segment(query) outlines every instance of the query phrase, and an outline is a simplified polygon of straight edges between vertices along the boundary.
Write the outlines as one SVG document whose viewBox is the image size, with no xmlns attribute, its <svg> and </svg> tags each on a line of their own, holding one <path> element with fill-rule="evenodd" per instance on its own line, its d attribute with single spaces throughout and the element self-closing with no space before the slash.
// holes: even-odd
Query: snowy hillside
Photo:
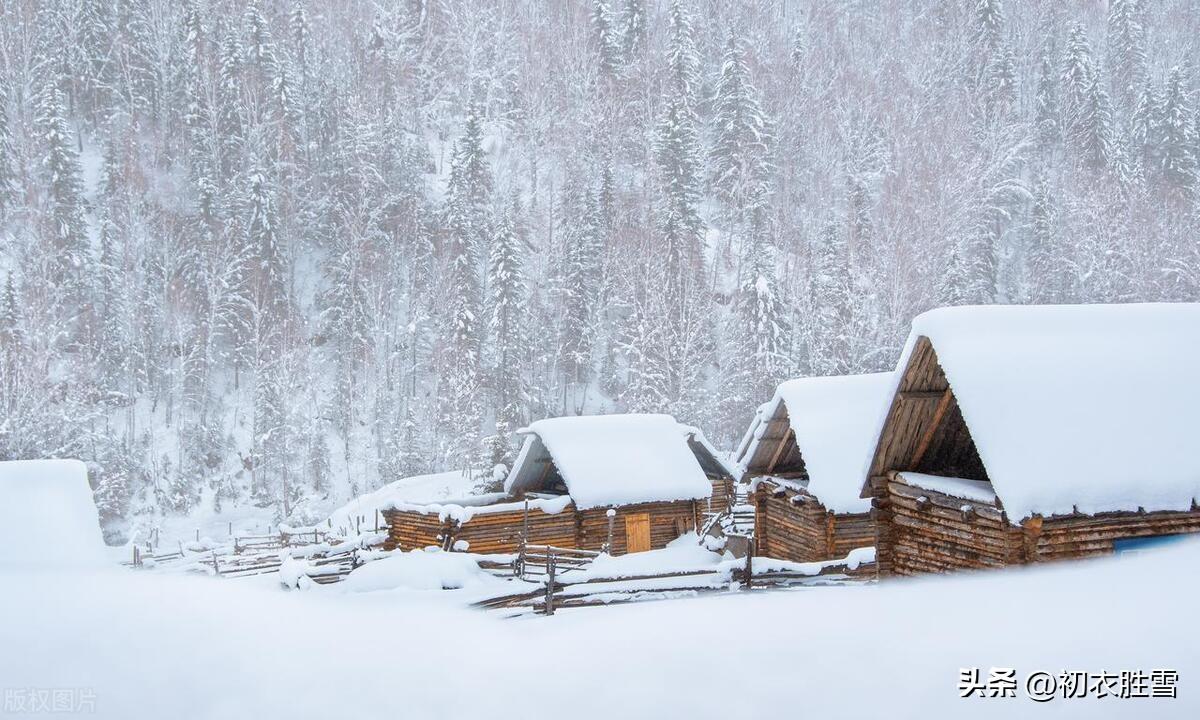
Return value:
<svg viewBox="0 0 1200 720">
<path fill-rule="evenodd" d="M 115 543 L 160 527 L 167 535 L 322 522 L 336 507 L 403 477 L 468 469 L 476 478 L 516 459 L 515 429 L 550 416 L 622 412 L 671 414 L 728 450 L 782 379 L 892 369 L 912 318 L 935 305 L 1200 300 L 1200 243 L 1196 240 L 1200 129 L 1200 16 L 1191 0 L 854 2 L 663 0 L 343 0 L 45 0 L 0 3 L 0 459 L 80 458 L 87 462 L 107 539 Z"/>
</svg>

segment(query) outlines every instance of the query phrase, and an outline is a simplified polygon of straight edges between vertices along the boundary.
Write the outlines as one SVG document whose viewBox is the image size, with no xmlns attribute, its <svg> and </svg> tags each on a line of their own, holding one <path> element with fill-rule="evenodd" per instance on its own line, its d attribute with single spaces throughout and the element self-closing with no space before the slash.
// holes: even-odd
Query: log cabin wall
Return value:
<svg viewBox="0 0 1200 720">
<path fill-rule="evenodd" d="M 411 511 L 384 510 L 382 514 L 388 526 L 388 533 L 383 547 L 388 550 L 400 549 L 405 551 L 432 546 L 441 547 L 451 525 L 440 519 L 437 513 L 428 514 Z"/>
<path fill-rule="evenodd" d="M 852 549 L 871 546 L 875 539 L 874 528 L 869 513 L 837 514 L 830 512 L 813 496 L 806 492 L 778 486 L 767 480 L 761 480 L 753 500 L 756 510 L 755 526 L 756 554 L 763 556 L 797 562 L 812 562 L 845 557 Z"/>
<path fill-rule="evenodd" d="M 1044 519 L 1035 517 L 1023 523 L 1026 545 L 1026 562 L 1038 562 L 1108 555 L 1114 553 L 1114 542 L 1120 540 L 1200 532 L 1200 513 L 1194 507 L 1192 511 L 1143 513 L 1133 512 L 1092 515 L 1056 516 Z"/>
<path fill-rule="evenodd" d="M 876 512 L 878 526 L 877 565 L 881 576 L 895 575 L 904 576 L 924 573 L 1006 566 L 1024 562 L 1024 542 L 1021 528 L 1010 523 L 1002 510 L 993 505 L 958 498 L 906 484 L 894 476 L 886 484 L 885 513 Z"/>
<path fill-rule="evenodd" d="M 388 510 L 383 513 L 389 527 L 385 548 L 409 550 L 431 546 L 448 547 L 455 541 L 467 541 L 469 552 L 491 554 L 518 552 L 525 523 L 525 513 L 522 509 L 479 513 L 460 525 L 452 521 L 442 522 L 437 513 L 426 514 L 413 510 Z M 536 508 L 529 510 L 529 544 L 553 545 L 558 547 L 599 551 L 608 539 L 607 507 L 579 511 L 571 505 L 555 515 Z M 650 522 L 650 548 L 660 549 L 684 533 L 695 529 L 701 501 L 674 501 L 617 506 L 613 530 L 613 554 L 624 554 L 627 549 L 625 518 L 632 514 L 648 514 Z"/>
</svg>

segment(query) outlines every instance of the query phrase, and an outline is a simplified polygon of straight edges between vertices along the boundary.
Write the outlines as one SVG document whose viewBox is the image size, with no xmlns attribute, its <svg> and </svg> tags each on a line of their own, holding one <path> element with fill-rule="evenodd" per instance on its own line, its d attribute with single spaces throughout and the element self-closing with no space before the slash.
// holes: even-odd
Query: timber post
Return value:
<svg viewBox="0 0 1200 720">
<path fill-rule="evenodd" d="M 744 572 L 744 588 L 749 591 L 752 586 L 753 562 L 753 557 L 756 543 L 754 538 L 750 538 L 747 544 L 747 551 Z"/>
<path fill-rule="evenodd" d="M 1026 563 L 1039 562 L 1038 541 L 1042 532 L 1043 518 L 1037 514 L 1022 521 L 1022 536 Z"/>
<path fill-rule="evenodd" d="M 553 550 L 548 550 L 547 563 L 547 578 L 544 615 L 554 615 L 554 592 L 556 569 L 556 557 Z"/>
<path fill-rule="evenodd" d="M 609 508 L 606 513 L 607 521 L 607 539 L 603 551 L 609 555 L 613 555 L 613 545 L 614 525 L 616 512 L 614 508 Z"/>
</svg>

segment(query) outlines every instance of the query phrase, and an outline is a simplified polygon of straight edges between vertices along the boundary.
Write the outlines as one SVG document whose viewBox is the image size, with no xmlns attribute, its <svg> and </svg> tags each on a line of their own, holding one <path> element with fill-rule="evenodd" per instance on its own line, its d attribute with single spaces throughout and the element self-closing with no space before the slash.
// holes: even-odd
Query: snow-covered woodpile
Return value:
<svg viewBox="0 0 1200 720">
<path fill-rule="evenodd" d="M 1112 306 L 1002 307 L 951 308 L 933 311 L 917 318 L 894 380 L 893 400 L 883 422 L 864 494 L 873 496 L 880 575 L 897 575 L 999 566 L 1108 554 L 1132 539 L 1200 532 L 1200 455 L 1195 454 L 1195 430 L 1200 424 L 1200 389 L 1195 364 L 1200 351 L 1200 304 Z"/>
<path fill-rule="evenodd" d="M 858 497 L 866 460 L 873 444 L 878 420 L 890 383 L 890 374 L 797 379 L 781 384 L 770 401 L 761 406 L 737 450 L 737 461 L 744 479 L 752 481 L 754 492 L 756 551 L 763 555 L 802 563 L 842 557 L 855 548 L 870 546 L 875 539 L 867 500 Z"/>
<path fill-rule="evenodd" d="M 522 431 L 527 437 L 505 485 L 505 494 L 432 504 L 392 503 L 382 511 L 389 526 L 388 547 L 406 549 L 433 546 L 482 553 L 517 552 L 522 541 L 568 548 L 610 551 L 613 555 L 661 548 L 684 533 L 695 530 L 710 508 L 715 487 L 727 494 L 732 477 L 700 434 L 666 415 L 610 415 L 541 420 Z"/>
</svg>

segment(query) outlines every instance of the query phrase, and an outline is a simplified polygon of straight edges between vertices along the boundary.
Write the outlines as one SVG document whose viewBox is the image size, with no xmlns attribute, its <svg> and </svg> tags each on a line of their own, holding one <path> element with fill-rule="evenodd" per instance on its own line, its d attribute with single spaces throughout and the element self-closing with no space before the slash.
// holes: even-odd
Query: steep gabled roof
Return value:
<svg viewBox="0 0 1200 720">
<path fill-rule="evenodd" d="M 919 395 L 921 373 L 913 372 L 921 357 L 936 358 L 988 477 L 1011 519 L 1040 515 L 1137 510 L 1188 510 L 1200 495 L 1200 342 L 1200 304 L 1133 304 L 1129 305 L 960 307 L 935 310 L 916 317 L 893 383 L 894 405 L 883 421 L 871 475 L 893 470 L 938 471 L 904 466 L 897 435 L 903 394 Z"/>
<path fill-rule="evenodd" d="M 828 509 L 838 513 L 859 513 L 869 511 L 870 503 L 859 497 L 859 490 L 875 444 L 880 414 L 885 409 L 891 387 L 891 373 L 807 378 L 790 380 L 780 385 L 771 400 L 759 407 L 754 420 L 738 447 L 736 460 L 743 473 L 768 474 L 780 466 L 779 461 L 790 455 L 793 463 L 802 463 L 807 477 L 807 489 Z"/>
<path fill-rule="evenodd" d="M 579 509 L 650 502 L 702 499 L 712 496 L 712 485 L 691 444 L 696 429 L 680 424 L 668 415 L 627 414 L 552 418 L 538 421 L 519 431 L 527 436 L 519 456 L 505 484 L 505 491 L 513 493 L 543 489 L 550 471 L 556 471 Z"/>
</svg>

